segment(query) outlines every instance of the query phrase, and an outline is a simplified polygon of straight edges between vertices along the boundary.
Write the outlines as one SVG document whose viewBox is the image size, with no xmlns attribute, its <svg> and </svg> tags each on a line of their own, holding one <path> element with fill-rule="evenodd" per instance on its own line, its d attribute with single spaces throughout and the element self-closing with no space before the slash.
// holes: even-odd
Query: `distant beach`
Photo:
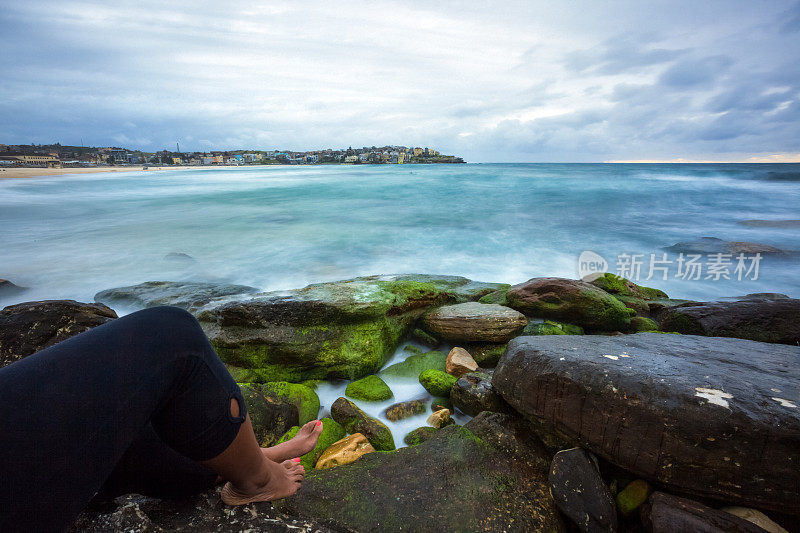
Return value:
<svg viewBox="0 0 800 533">
<path fill-rule="evenodd" d="M 206 169 L 213 168 L 231 168 L 235 166 L 222 165 L 213 167 L 189 166 L 149 166 L 145 168 L 141 165 L 136 165 L 132 166 L 83 167 L 63 168 L 41 168 L 31 167 L 9 168 L 0 169 L 0 179 L 5 178 L 30 178 L 46 176 L 55 176 L 92 173 L 131 172 L 147 171 L 174 170 Z"/>
</svg>

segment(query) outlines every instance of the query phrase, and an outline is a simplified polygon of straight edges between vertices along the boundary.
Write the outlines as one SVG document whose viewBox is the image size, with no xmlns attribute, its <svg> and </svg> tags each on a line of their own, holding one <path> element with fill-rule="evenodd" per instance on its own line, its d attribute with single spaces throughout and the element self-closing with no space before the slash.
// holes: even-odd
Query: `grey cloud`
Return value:
<svg viewBox="0 0 800 533">
<path fill-rule="evenodd" d="M 688 87 L 715 81 L 733 62 L 730 58 L 724 55 L 716 55 L 697 59 L 685 59 L 676 63 L 664 71 L 659 78 L 659 83 L 666 86 L 677 87 Z"/>
<path fill-rule="evenodd" d="M 605 41 L 590 49 L 573 52 L 566 56 L 565 63 L 567 67 L 579 72 L 588 72 L 611 75 L 618 74 L 644 67 L 648 67 L 669 62 L 686 53 L 685 49 L 652 48 L 652 37 L 642 34 L 624 34 Z"/>
</svg>

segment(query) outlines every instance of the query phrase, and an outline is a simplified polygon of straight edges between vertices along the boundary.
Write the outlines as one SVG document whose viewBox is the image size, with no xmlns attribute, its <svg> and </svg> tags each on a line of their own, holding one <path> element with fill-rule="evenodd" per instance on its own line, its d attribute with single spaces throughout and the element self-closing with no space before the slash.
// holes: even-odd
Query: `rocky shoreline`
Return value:
<svg viewBox="0 0 800 533">
<path fill-rule="evenodd" d="M 219 531 L 236 530 L 271 531 L 798 531 L 800 498 L 800 300 L 772 293 L 706 302 L 671 299 L 664 293 L 606 273 L 591 282 L 558 278 L 535 278 L 518 285 L 478 282 L 456 276 L 388 275 L 317 284 L 291 291 L 264 293 L 253 287 L 205 283 L 153 282 L 101 291 L 93 304 L 68 301 L 26 302 L 0 310 L 0 366 L 117 317 L 115 312 L 171 304 L 193 313 L 244 392 L 259 440 L 265 446 L 290 438 L 303 422 L 323 416 L 325 430 L 316 449 L 302 458 L 308 472 L 301 491 L 286 500 L 227 511 L 214 491 L 183 501 L 161 501 L 134 495 L 94 504 L 78 519 L 75 530 Z M 316 392 L 327 382 L 348 382 L 342 396 L 327 406 Z M 397 379 L 420 384 L 426 397 L 392 398 Z M 408 434 L 394 436 L 384 421 L 428 419 Z M 393 401 L 377 418 L 361 409 L 372 402 Z M 399 347 L 410 340 L 404 360 L 385 366 Z"/>
</svg>

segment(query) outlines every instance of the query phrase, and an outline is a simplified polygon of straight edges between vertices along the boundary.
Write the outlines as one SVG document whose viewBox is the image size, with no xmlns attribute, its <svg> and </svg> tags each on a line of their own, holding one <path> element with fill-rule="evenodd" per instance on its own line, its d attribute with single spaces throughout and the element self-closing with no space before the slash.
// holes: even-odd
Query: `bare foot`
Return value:
<svg viewBox="0 0 800 533">
<path fill-rule="evenodd" d="M 296 492 L 300 487 L 305 471 L 304 467 L 293 460 L 287 460 L 275 466 L 265 485 L 256 485 L 244 488 L 234 487 L 231 482 L 226 482 L 221 491 L 221 499 L 225 504 L 235 506 L 255 502 L 276 500 L 290 496 Z"/>
<path fill-rule="evenodd" d="M 323 423 L 319 420 L 315 420 L 307 423 L 300 428 L 296 436 L 285 442 L 269 448 L 262 448 L 262 451 L 267 458 L 273 461 L 278 462 L 301 456 L 313 450 L 322 431 L 323 427 Z"/>
</svg>

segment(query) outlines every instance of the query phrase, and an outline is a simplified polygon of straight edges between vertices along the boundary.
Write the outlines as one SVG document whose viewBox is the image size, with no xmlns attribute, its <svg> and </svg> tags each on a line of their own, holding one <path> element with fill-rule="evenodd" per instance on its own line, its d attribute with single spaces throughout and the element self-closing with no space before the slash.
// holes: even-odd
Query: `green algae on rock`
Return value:
<svg viewBox="0 0 800 533">
<path fill-rule="evenodd" d="M 377 372 L 412 327 L 416 319 L 429 307 L 476 298 L 488 290 L 495 290 L 500 284 L 484 284 L 453 276 L 394 275 L 364 277 L 348 280 L 310 285 L 298 290 L 257 294 L 247 300 L 227 303 L 205 309 L 198 317 L 213 346 L 226 364 L 250 371 L 246 379 L 253 381 L 285 381 L 298 382 L 310 379 L 340 378 L 353 380 Z"/>
<path fill-rule="evenodd" d="M 430 369 L 445 371 L 447 354 L 437 351 L 431 351 L 421 355 L 412 355 L 408 357 L 403 361 L 389 366 L 383 369 L 379 374 L 383 376 L 402 377 L 406 377 L 416 380 L 423 371 Z"/>
<path fill-rule="evenodd" d="M 293 404 L 282 399 L 274 398 L 264 394 L 258 385 L 244 384 L 239 384 L 256 438 L 260 446 L 268 447 L 274 445 L 287 430 L 298 423 L 298 408 Z"/>
<path fill-rule="evenodd" d="M 521 334 L 525 335 L 584 335 L 583 327 L 573 325 L 549 320 L 545 320 L 543 321 L 530 321 Z"/>
<path fill-rule="evenodd" d="M 507 343 L 469 343 L 464 346 L 481 368 L 491 368 L 497 365 L 498 361 L 506 349 Z"/>
<path fill-rule="evenodd" d="M 622 490 L 616 496 L 617 507 L 619 511 L 623 516 L 627 516 L 645 502 L 652 492 L 652 487 L 644 480 L 638 479 L 631 482 Z"/>
<path fill-rule="evenodd" d="M 631 319 L 631 324 L 630 331 L 634 332 L 657 331 L 658 329 L 658 324 L 653 320 L 649 318 L 640 316 L 636 316 Z"/>
<path fill-rule="evenodd" d="M 453 410 L 453 404 L 450 398 L 445 396 L 431 398 L 430 409 L 433 412 L 443 409 Z"/>
<path fill-rule="evenodd" d="M 384 410 L 384 416 L 389 420 L 394 422 L 400 420 L 408 418 L 415 415 L 424 413 L 427 409 L 427 401 L 418 399 L 416 400 L 411 400 L 394 404 Z"/>
<path fill-rule="evenodd" d="M 300 462 L 305 468 L 307 472 L 314 469 L 317 462 L 325 450 L 334 443 L 345 437 L 347 433 L 343 427 L 333 419 L 327 417 L 321 419 L 323 426 L 322 431 L 314 448 L 309 452 L 300 457 Z M 294 426 L 285 433 L 276 444 L 285 442 L 296 436 L 300 428 L 299 426 Z"/>
<path fill-rule="evenodd" d="M 274 502 L 278 509 L 293 515 L 313 516 L 336 528 L 361 532 L 398 531 L 497 531 L 548 531 L 563 532 L 565 528 L 550 494 L 546 479 L 550 458 L 542 456 L 544 452 L 521 437 L 527 431 L 512 420 L 481 415 L 464 426 L 449 426 L 438 431 L 427 441 L 389 453 L 376 452 L 365 455 L 354 463 L 327 470 L 316 470 L 305 475 L 302 489 L 291 497 Z"/>
<path fill-rule="evenodd" d="M 457 381 L 456 377 L 439 370 L 429 369 L 422 372 L 419 376 L 419 382 L 428 392 L 435 396 L 449 397 L 451 388 Z"/>
<path fill-rule="evenodd" d="M 511 287 L 508 292 L 507 298 L 509 306 L 522 312 L 531 317 L 557 320 L 577 325 L 591 331 L 625 331 L 629 328 L 631 316 L 637 313 L 633 310 L 628 308 L 614 296 L 584 281 L 550 277 L 535 278 Z"/>
<path fill-rule="evenodd" d="M 391 432 L 385 424 L 377 419 L 366 414 L 355 404 L 340 396 L 331 406 L 331 412 L 333 419 L 340 423 L 347 433 L 362 433 L 370 442 L 376 450 L 387 451 L 395 450 L 395 443 Z"/>
<path fill-rule="evenodd" d="M 313 389 L 303 384 L 295 384 L 287 382 L 269 382 L 260 386 L 261 390 L 265 395 L 283 400 L 296 406 L 298 410 L 299 424 L 302 425 L 309 421 L 316 419 L 319 413 L 320 405 L 319 397 Z"/>
<path fill-rule="evenodd" d="M 370 401 L 380 401 L 387 400 L 393 397 L 393 393 L 388 385 L 379 377 L 375 375 L 371 375 L 353 382 L 347 385 L 345 392 L 346 396 L 359 400 Z"/>
<path fill-rule="evenodd" d="M 408 433 L 404 438 L 404 443 L 409 446 L 414 446 L 426 441 L 433 437 L 439 429 L 429 426 L 422 426 Z"/>
</svg>

